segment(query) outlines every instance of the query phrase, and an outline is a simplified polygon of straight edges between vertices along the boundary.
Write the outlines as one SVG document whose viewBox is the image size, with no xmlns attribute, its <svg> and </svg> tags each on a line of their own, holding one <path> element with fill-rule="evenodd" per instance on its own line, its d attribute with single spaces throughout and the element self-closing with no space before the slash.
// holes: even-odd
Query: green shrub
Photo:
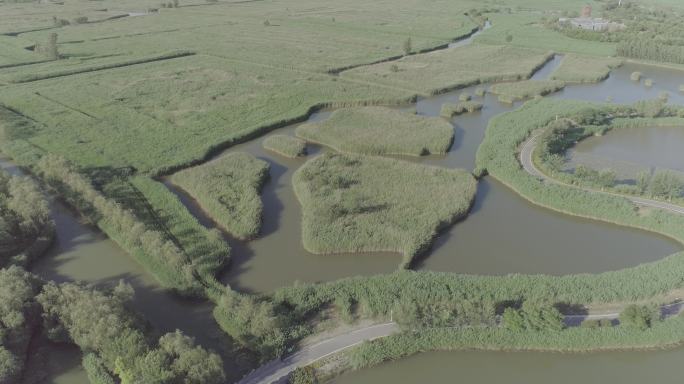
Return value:
<svg viewBox="0 0 684 384">
<path fill-rule="evenodd" d="M 644 85 L 647 87 L 652 87 L 654 85 L 654 81 L 652 79 L 648 78 L 646 80 L 645 78 Z"/>
<path fill-rule="evenodd" d="M 633 81 L 637 82 L 641 80 L 642 74 L 641 72 L 637 71 L 633 72 L 632 73 L 630 76 L 630 79 Z"/>
<path fill-rule="evenodd" d="M 472 97 L 471 96 L 471 95 L 465 92 L 459 95 L 459 101 L 464 102 L 470 101 Z"/>
<path fill-rule="evenodd" d="M 83 356 L 82 365 L 86 372 L 89 380 L 91 384 L 116 384 L 116 381 L 108 371 L 103 362 L 97 355 L 92 353 L 88 353 Z"/>
<path fill-rule="evenodd" d="M 660 317 L 659 308 L 639 305 L 628 305 L 620 314 L 619 320 L 621 326 L 626 327 L 635 328 L 641 330 L 645 330 L 653 326 L 655 322 L 660 321 Z"/>
</svg>

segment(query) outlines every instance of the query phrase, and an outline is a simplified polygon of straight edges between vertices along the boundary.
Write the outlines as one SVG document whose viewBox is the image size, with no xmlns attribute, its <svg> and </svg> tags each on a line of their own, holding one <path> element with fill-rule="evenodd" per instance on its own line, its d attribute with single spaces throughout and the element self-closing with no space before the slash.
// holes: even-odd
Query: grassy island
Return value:
<svg viewBox="0 0 684 384">
<path fill-rule="evenodd" d="M 307 152 L 306 146 L 306 142 L 298 138 L 285 135 L 272 135 L 263 140 L 263 147 L 268 150 L 276 153 L 282 156 L 293 158 L 306 156 Z"/>
<path fill-rule="evenodd" d="M 425 117 L 384 107 L 364 107 L 335 110 L 329 119 L 322 122 L 301 125 L 296 132 L 298 136 L 306 140 L 329 146 L 341 152 L 348 152 L 373 155 L 407 155 L 418 156 L 430 154 L 445 154 L 451 146 L 453 139 L 453 127 L 442 119 L 431 117 Z"/>
<path fill-rule="evenodd" d="M 509 103 L 537 96 L 543 96 L 560 90 L 565 87 L 565 83 L 561 81 L 551 80 L 528 80 L 512 83 L 503 83 L 491 85 L 490 92 L 497 95 L 500 101 Z"/>
<path fill-rule="evenodd" d="M 230 153 L 212 162 L 176 173 L 171 177 L 171 181 L 192 195 L 199 203 L 219 224 L 233 235 L 242 239 L 251 238 L 258 235 L 261 222 L 263 207 L 260 197 L 260 191 L 269 174 L 269 164 L 246 153 Z"/>
<path fill-rule="evenodd" d="M 405 256 L 403 267 L 407 267 L 413 258 L 428 248 L 437 232 L 465 216 L 468 212 L 476 191 L 476 180 L 466 171 L 425 166 L 398 160 L 358 155 L 326 154 L 309 161 L 296 172 L 293 181 L 296 193 L 303 207 L 303 245 L 312 252 L 324 253 L 387 251 L 401 252 Z"/>
<path fill-rule="evenodd" d="M 568 83 L 596 83 L 606 79 L 612 70 L 622 65 L 624 60 L 616 58 L 582 56 L 573 54 L 568 54 L 563 59 L 561 64 L 551 76 L 552 79 L 564 81 Z"/>
</svg>

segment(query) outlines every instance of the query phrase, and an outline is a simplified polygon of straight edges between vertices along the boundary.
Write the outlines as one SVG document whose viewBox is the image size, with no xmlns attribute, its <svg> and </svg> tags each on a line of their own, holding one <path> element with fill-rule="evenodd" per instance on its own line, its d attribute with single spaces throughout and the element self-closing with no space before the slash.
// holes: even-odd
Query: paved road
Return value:
<svg viewBox="0 0 684 384">
<path fill-rule="evenodd" d="M 260 367 L 249 374 L 237 383 L 240 384 L 268 384 L 285 382 L 287 375 L 298 367 L 305 366 L 323 358 L 359 344 L 363 342 L 388 336 L 399 331 L 399 328 L 396 323 L 385 323 L 361 328 L 306 347 L 294 354 L 289 356 L 282 360 L 275 360 Z"/>
<path fill-rule="evenodd" d="M 573 188 L 581 189 L 590 192 L 597 193 L 624 198 L 638 205 L 651 207 L 661 209 L 678 214 L 684 214 L 684 207 L 674 204 L 640 197 L 625 195 L 614 193 L 579 187 L 561 182 L 548 177 L 535 166 L 533 159 L 533 152 L 541 133 L 532 135 L 522 146 L 520 153 L 520 161 L 525 171 L 534 176 L 549 182 L 562 185 Z"/>
</svg>

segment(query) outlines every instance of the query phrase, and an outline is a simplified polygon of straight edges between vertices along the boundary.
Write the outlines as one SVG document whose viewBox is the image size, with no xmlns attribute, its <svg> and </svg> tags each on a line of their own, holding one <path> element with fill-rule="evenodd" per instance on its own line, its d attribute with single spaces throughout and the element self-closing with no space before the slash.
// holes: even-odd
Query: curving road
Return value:
<svg viewBox="0 0 684 384">
<path fill-rule="evenodd" d="M 651 207 L 661 209 L 678 214 L 684 214 L 684 207 L 674 204 L 640 197 L 625 195 L 609 192 L 575 186 L 558 181 L 547 176 L 536 167 L 533 160 L 533 153 L 537 143 L 537 139 L 541 136 L 541 133 L 533 134 L 523 145 L 520 152 L 520 163 L 526 172 L 545 181 L 569 187 L 583 190 L 594 193 L 598 193 L 627 199 L 637 205 Z"/>
<path fill-rule="evenodd" d="M 281 360 L 274 360 L 256 369 L 239 381 L 238 384 L 262 384 L 285 383 L 288 374 L 297 368 L 308 365 L 323 358 L 367 341 L 388 336 L 399 331 L 399 327 L 396 323 L 390 322 L 391 323 L 378 324 L 354 330 L 349 332 L 320 342 L 306 347 L 296 353 Z"/>
</svg>

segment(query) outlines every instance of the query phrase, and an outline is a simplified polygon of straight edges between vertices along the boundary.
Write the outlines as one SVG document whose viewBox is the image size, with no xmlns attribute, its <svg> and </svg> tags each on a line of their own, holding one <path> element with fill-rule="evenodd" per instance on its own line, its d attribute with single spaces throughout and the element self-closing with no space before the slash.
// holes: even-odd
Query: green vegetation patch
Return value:
<svg viewBox="0 0 684 384">
<path fill-rule="evenodd" d="M 420 55 L 411 55 L 396 61 L 361 67 L 343 72 L 342 78 L 361 80 L 368 83 L 379 84 L 405 89 L 424 95 L 432 95 L 458 88 L 480 83 L 499 81 L 514 81 L 528 78 L 552 57 L 552 53 L 536 49 L 472 44 L 458 48 L 442 50 Z"/>
<path fill-rule="evenodd" d="M 511 103 L 515 101 L 522 100 L 537 96 L 543 96 L 550 93 L 558 91 L 564 88 L 566 84 L 562 81 L 552 80 L 528 80 L 512 83 L 503 83 L 491 85 L 490 92 L 497 95 L 500 101 Z"/>
<path fill-rule="evenodd" d="M 609 76 L 611 70 L 620 66 L 624 63 L 622 59 L 599 57 L 592 57 L 569 54 L 563 58 L 560 66 L 554 72 L 551 76 L 552 79 L 559 80 L 571 83 L 594 83 L 599 82 L 605 79 Z"/>
<path fill-rule="evenodd" d="M 465 171 L 425 166 L 399 160 L 359 155 L 325 154 L 308 162 L 295 173 L 293 180 L 295 191 L 303 207 L 303 240 L 305 248 L 311 252 L 323 253 L 387 251 L 402 252 L 405 257 L 402 267 L 408 267 L 413 257 L 428 249 L 436 233 L 466 215 L 474 198 L 477 186 L 474 177 Z"/>
<path fill-rule="evenodd" d="M 307 140 L 329 146 L 341 152 L 349 152 L 373 155 L 407 155 L 418 156 L 430 154 L 446 154 L 453 141 L 453 127 L 442 119 L 417 115 L 383 107 L 365 107 L 335 110 L 328 120 L 321 122 L 301 125 L 295 130 L 298 136 Z"/>
<path fill-rule="evenodd" d="M 263 147 L 266 149 L 286 157 L 294 158 L 306 156 L 307 152 L 306 142 L 305 141 L 295 137 L 284 135 L 269 135 L 263 142 Z"/>
<path fill-rule="evenodd" d="M 178 172 L 171 177 L 171 181 L 181 187 L 195 198 L 199 203 L 219 224 L 233 235 L 241 239 L 253 238 L 258 235 L 261 224 L 263 206 L 260 196 L 260 191 L 269 174 L 269 164 L 246 153 L 230 153 L 212 162 Z"/>
<path fill-rule="evenodd" d="M 462 101 L 455 104 L 450 103 L 446 103 L 442 105 L 440 112 L 440 116 L 446 118 L 450 118 L 454 116 L 459 115 L 466 113 L 470 113 L 481 110 L 483 108 L 483 104 L 481 102 L 473 101 Z"/>
</svg>

